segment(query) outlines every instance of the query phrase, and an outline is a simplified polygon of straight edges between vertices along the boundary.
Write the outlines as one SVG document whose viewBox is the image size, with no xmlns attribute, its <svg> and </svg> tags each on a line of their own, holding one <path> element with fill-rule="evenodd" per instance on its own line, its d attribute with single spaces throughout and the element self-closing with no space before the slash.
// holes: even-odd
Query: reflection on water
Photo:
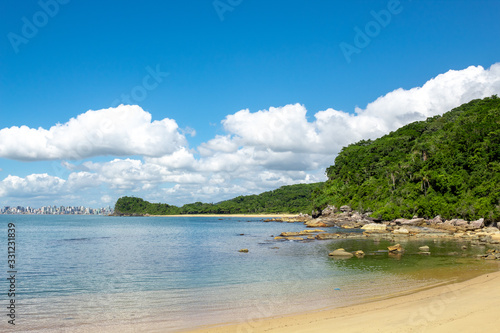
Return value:
<svg viewBox="0 0 500 333">
<path fill-rule="evenodd" d="M 115 218 L 84 216 L 0 216 L 0 223 L 5 226 L 9 222 L 16 222 L 19 301 L 18 323 L 26 330 L 48 328 L 67 328 L 71 331 L 82 325 L 106 325 L 116 323 L 130 323 L 131 327 L 138 324 L 161 321 L 161 326 L 164 331 L 230 321 L 243 321 L 251 318 L 266 317 L 326 307 L 341 306 L 454 279 L 466 278 L 496 269 L 491 263 L 472 259 L 475 249 L 461 250 L 461 243 L 434 241 L 401 242 L 406 251 L 400 258 L 390 258 L 386 250 L 390 243 L 385 240 L 339 240 L 304 243 L 291 241 L 275 242 L 271 236 L 286 231 L 304 230 L 303 224 L 261 223 L 260 219 L 176 218 Z M 328 257 L 329 252 L 340 247 L 349 251 L 362 250 L 367 254 L 363 259 L 336 260 Z M 432 254 L 424 257 L 418 254 L 418 246 L 428 245 Z M 0 283 L 1 290 L 6 290 L 7 284 L 3 279 Z M 238 253 L 240 248 L 248 248 L 250 253 Z M 460 254 L 451 256 L 452 251 Z"/>
</svg>

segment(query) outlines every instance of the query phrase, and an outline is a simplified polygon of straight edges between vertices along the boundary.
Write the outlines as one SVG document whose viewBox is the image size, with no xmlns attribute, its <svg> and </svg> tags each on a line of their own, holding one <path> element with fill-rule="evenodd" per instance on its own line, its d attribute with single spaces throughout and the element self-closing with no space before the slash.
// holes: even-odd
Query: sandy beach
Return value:
<svg viewBox="0 0 500 333">
<path fill-rule="evenodd" d="M 145 216 L 152 217 L 217 217 L 222 218 L 226 217 L 257 218 L 288 218 L 295 217 L 298 215 L 296 214 L 184 214 L 180 215 L 147 215 Z"/>
<path fill-rule="evenodd" d="M 195 333 L 265 332 L 269 333 L 344 332 L 475 332 L 496 332 L 500 326 L 500 318 L 498 314 L 500 303 L 500 272 L 494 272 L 462 282 L 437 287 L 402 296 L 335 309 L 323 310 L 288 316 L 262 319 L 249 318 L 245 323 L 221 325 L 214 327 L 205 327 L 189 331 Z"/>
</svg>

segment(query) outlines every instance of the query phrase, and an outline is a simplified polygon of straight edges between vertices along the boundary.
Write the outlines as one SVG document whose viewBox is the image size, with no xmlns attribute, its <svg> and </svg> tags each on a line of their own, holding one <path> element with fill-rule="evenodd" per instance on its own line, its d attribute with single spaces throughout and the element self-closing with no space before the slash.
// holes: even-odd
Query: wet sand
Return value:
<svg viewBox="0 0 500 333">
<path fill-rule="evenodd" d="M 220 325 L 213 327 L 203 327 L 189 332 L 195 333 L 266 332 L 270 333 L 343 332 L 451 332 L 496 332 L 500 326 L 500 317 L 497 312 L 500 307 L 500 272 L 493 272 L 462 282 L 437 287 L 402 296 L 340 308 L 310 312 L 288 316 L 262 319 L 252 319 L 243 323 Z"/>
</svg>

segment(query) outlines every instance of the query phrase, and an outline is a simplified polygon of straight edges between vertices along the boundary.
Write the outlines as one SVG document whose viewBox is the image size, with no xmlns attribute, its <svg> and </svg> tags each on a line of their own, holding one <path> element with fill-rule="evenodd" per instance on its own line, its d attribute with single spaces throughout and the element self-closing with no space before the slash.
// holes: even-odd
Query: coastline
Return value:
<svg viewBox="0 0 500 333">
<path fill-rule="evenodd" d="M 251 317 L 247 322 L 239 323 L 228 323 L 214 326 L 200 327 L 192 330 L 180 331 L 187 333 L 222 333 L 243 332 L 254 333 L 263 332 L 274 333 L 305 332 L 376 332 L 380 331 L 389 332 L 450 332 L 495 331 L 500 324 L 500 319 L 497 315 L 497 310 L 500 303 L 500 270 L 463 281 L 419 290 L 400 296 L 396 296 L 380 300 L 369 301 L 351 306 L 332 309 L 322 309 L 298 314 L 260 319 Z"/>
</svg>

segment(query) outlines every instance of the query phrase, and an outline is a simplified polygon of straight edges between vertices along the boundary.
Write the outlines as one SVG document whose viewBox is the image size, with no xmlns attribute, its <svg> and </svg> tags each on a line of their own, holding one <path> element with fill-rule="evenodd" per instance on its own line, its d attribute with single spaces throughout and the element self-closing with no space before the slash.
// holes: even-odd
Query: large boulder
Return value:
<svg viewBox="0 0 500 333">
<path fill-rule="evenodd" d="M 350 217 L 351 220 L 354 221 L 358 221 L 363 220 L 363 216 L 357 212 L 353 212 L 351 216 Z"/>
<path fill-rule="evenodd" d="M 470 222 L 470 227 L 474 230 L 479 229 L 484 227 L 484 218 L 481 218 L 481 219 L 474 221 Z"/>
<path fill-rule="evenodd" d="M 339 249 L 332 251 L 334 252 L 329 253 L 329 256 L 340 258 L 350 258 L 354 256 L 352 253 L 346 251 L 342 248 L 339 248 Z"/>
<path fill-rule="evenodd" d="M 457 219 L 454 221 L 454 225 L 458 227 L 465 227 L 469 224 L 468 221 L 461 219 Z"/>
<path fill-rule="evenodd" d="M 383 233 L 387 232 L 387 226 L 384 224 L 372 223 L 368 223 L 370 224 L 365 224 L 361 229 L 368 233 Z"/>
<path fill-rule="evenodd" d="M 433 218 L 434 219 L 428 221 L 430 225 L 442 224 L 443 222 L 443 221 L 440 215 L 437 215 L 437 216 Z"/>
</svg>

